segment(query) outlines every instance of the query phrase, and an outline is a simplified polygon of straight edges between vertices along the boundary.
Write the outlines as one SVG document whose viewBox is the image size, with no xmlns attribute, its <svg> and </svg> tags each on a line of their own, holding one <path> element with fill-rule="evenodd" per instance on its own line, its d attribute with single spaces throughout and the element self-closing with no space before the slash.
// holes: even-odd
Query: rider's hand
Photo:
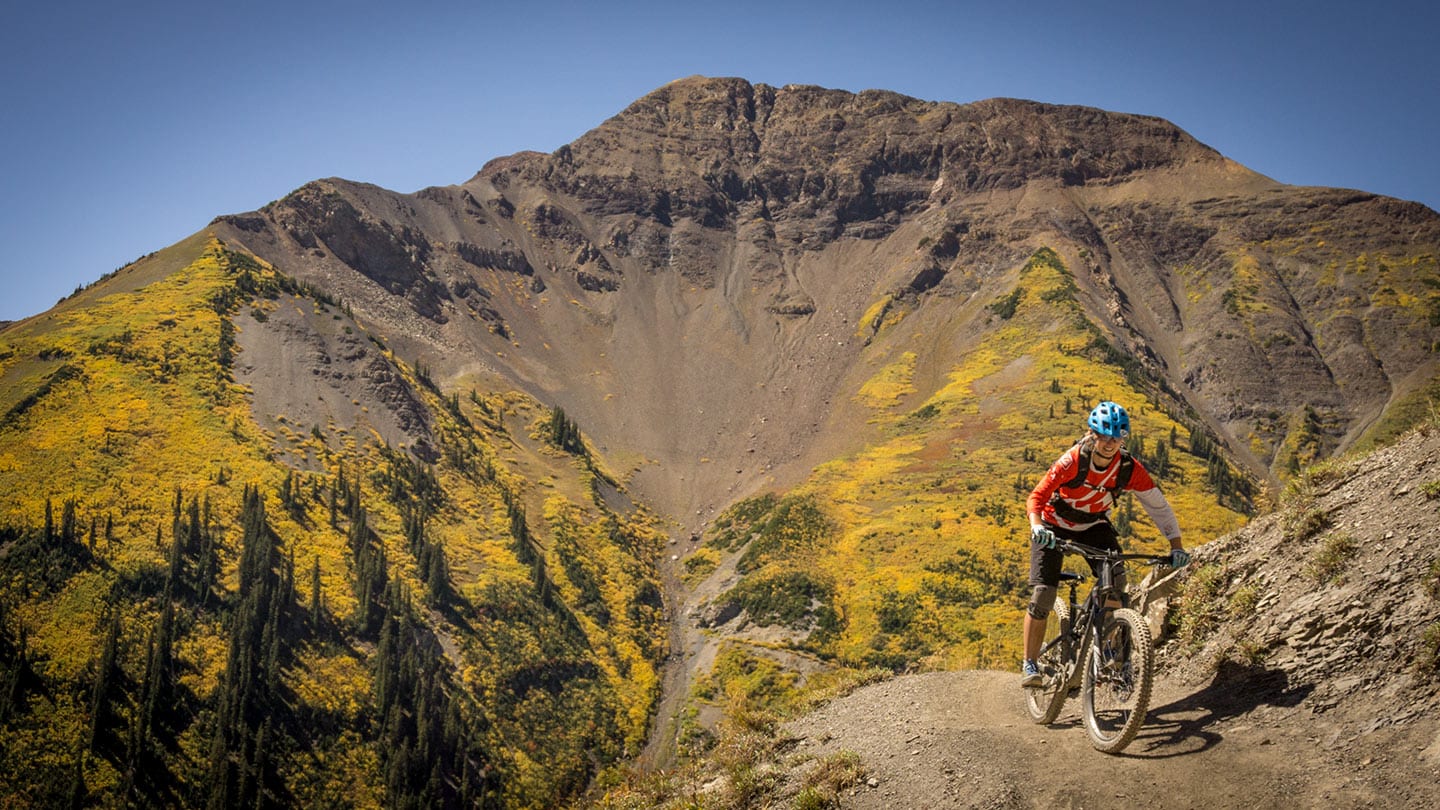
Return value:
<svg viewBox="0 0 1440 810">
<path fill-rule="evenodd" d="M 1044 549 L 1055 549 L 1058 541 L 1057 536 L 1049 529 L 1042 525 L 1040 526 L 1032 526 L 1032 542 Z"/>
<path fill-rule="evenodd" d="M 1170 566 L 1174 568 L 1181 568 L 1188 564 L 1190 560 L 1190 554 L 1183 549 L 1179 548 L 1171 549 L 1170 558 Z"/>
</svg>

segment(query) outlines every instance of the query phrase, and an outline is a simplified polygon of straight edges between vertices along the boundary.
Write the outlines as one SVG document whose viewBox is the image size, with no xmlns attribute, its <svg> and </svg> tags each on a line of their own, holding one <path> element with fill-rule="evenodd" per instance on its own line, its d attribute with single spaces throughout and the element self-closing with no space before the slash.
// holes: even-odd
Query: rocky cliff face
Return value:
<svg viewBox="0 0 1440 810">
<path fill-rule="evenodd" d="M 978 306 L 1010 291 L 1025 257 L 1041 246 L 1055 249 L 1074 274 L 1086 312 L 1166 392 L 1208 426 L 1261 477 L 1349 444 L 1390 406 L 1435 378 L 1440 309 L 1436 259 L 1440 216 L 1425 207 L 1357 192 L 1284 186 L 1243 168 L 1161 119 L 1003 99 L 964 105 L 927 102 L 875 90 L 856 94 L 805 86 L 769 87 L 732 79 L 692 78 L 662 87 L 554 154 L 525 153 L 493 161 L 464 184 L 405 195 L 335 179 L 313 183 L 261 211 L 216 220 L 219 235 L 340 296 L 398 348 L 459 386 L 470 375 L 499 375 L 565 408 L 605 449 L 631 454 L 633 480 L 644 496 L 675 515 L 705 516 L 738 494 L 792 478 L 863 434 L 863 418 L 842 391 L 889 355 L 919 348 L 933 379 L 986 329 Z"/>
</svg>

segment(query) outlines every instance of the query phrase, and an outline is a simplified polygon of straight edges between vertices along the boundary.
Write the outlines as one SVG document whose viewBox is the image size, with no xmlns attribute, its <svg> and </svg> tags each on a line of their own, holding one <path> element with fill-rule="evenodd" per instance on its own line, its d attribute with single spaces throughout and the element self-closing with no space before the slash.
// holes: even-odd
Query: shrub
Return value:
<svg viewBox="0 0 1440 810">
<path fill-rule="evenodd" d="M 765 516 L 756 537 L 737 563 L 737 570 L 746 573 L 759 569 L 769 558 L 785 556 L 798 550 L 814 547 L 833 529 L 813 496 L 791 496 L 780 500 Z"/>
<path fill-rule="evenodd" d="M 1259 600 L 1261 592 L 1259 585 L 1252 583 L 1238 588 L 1228 601 L 1226 612 L 1231 619 L 1241 619 L 1252 614 Z"/>
<path fill-rule="evenodd" d="M 708 576 L 718 567 L 719 559 L 717 552 L 707 547 L 699 549 L 685 560 L 684 565 L 685 572 L 684 579 L 689 583 L 698 582 Z"/>
<path fill-rule="evenodd" d="M 1185 647 L 1192 651 L 1199 648 L 1217 625 L 1222 613 L 1219 603 L 1219 597 L 1224 581 L 1224 570 L 1220 565 L 1211 564 L 1199 567 L 1184 581 L 1183 590 L 1171 615 L 1171 619 L 1176 626 L 1176 636 Z"/>
<path fill-rule="evenodd" d="M 833 595 L 833 587 L 804 571 L 785 571 L 769 575 L 747 578 L 728 593 L 727 597 L 741 604 L 749 613 L 751 620 L 761 625 L 781 624 L 792 627 L 801 627 L 815 615 L 828 608 L 828 604 Z"/>
<path fill-rule="evenodd" d="M 930 420 L 939 415 L 939 409 L 934 403 L 928 403 L 923 406 L 912 413 L 909 417 L 913 420 L 918 421 Z"/>
<path fill-rule="evenodd" d="M 747 540 L 756 524 L 763 520 L 770 511 L 775 508 L 777 497 L 772 493 L 767 493 L 762 495 L 742 500 L 725 511 L 714 523 L 714 533 L 707 544 L 726 550 L 736 548 Z"/>
<path fill-rule="evenodd" d="M 1024 288 L 1017 287 L 1010 295 L 999 297 L 986 308 L 1003 320 L 1009 320 L 1014 316 L 1024 293 Z"/>
<path fill-rule="evenodd" d="M 1440 672 L 1440 622 L 1434 622 L 1423 631 L 1415 664 L 1417 672 L 1427 676 L 1433 676 Z"/>
<path fill-rule="evenodd" d="M 1318 463 L 1306 468 L 1302 475 L 1308 484 L 1316 489 L 1341 482 L 1352 475 L 1358 465 L 1358 460 L 1349 458 L 1335 458 Z"/>
<path fill-rule="evenodd" d="M 1311 559 L 1304 572 L 1307 577 L 1319 584 L 1325 584 L 1340 580 L 1346 565 L 1359 549 L 1358 544 L 1351 535 L 1344 533 L 1336 533 L 1329 536 L 1321 547 Z"/>
<path fill-rule="evenodd" d="M 1262 663 L 1265 657 L 1265 647 L 1257 640 L 1246 638 L 1236 643 L 1227 645 L 1222 649 L 1216 652 L 1210 663 L 1215 671 L 1219 671 L 1225 663 L 1234 663 L 1246 668 L 1256 667 Z"/>
<path fill-rule="evenodd" d="M 900 633 L 906 631 L 922 609 L 923 605 L 917 593 L 902 594 L 897 591 L 890 590 L 882 593 L 879 606 L 875 609 L 881 631 L 887 633 Z"/>
<path fill-rule="evenodd" d="M 853 752 L 842 751 L 822 759 L 803 777 L 801 790 L 795 798 L 793 806 L 798 810 L 821 810 L 840 807 L 839 794 L 859 783 L 864 774 L 864 769 L 859 756 Z"/>
<path fill-rule="evenodd" d="M 1289 543 L 1301 542 L 1310 538 L 1330 527 L 1331 523 L 1330 517 L 1325 511 L 1316 509 L 1305 511 L 1295 511 L 1286 522 L 1283 531 L 1284 539 Z"/>
</svg>

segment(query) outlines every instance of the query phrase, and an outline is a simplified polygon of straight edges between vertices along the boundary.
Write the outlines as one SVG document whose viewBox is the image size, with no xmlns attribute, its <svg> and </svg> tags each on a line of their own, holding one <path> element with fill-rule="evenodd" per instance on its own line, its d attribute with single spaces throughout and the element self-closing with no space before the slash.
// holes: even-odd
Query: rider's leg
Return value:
<svg viewBox="0 0 1440 810">
<path fill-rule="evenodd" d="M 1033 588 L 1031 599 L 1024 618 L 1024 658 L 1033 661 L 1038 655 L 1042 644 L 1047 618 L 1053 606 L 1057 590 L 1054 586 L 1039 585 Z"/>
<path fill-rule="evenodd" d="M 1038 656 L 1039 651 L 1043 641 L 1043 635 L 1045 624 L 1044 620 L 1037 620 L 1027 613 L 1024 618 L 1024 658 L 1028 660 L 1035 660 Z"/>
<path fill-rule="evenodd" d="M 1032 589 L 1032 597 L 1024 619 L 1023 639 L 1024 657 L 1027 661 L 1035 659 L 1042 644 L 1046 619 L 1053 606 L 1064 554 L 1054 549 L 1045 549 L 1033 543 L 1030 549 L 1029 583 Z"/>
</svg>

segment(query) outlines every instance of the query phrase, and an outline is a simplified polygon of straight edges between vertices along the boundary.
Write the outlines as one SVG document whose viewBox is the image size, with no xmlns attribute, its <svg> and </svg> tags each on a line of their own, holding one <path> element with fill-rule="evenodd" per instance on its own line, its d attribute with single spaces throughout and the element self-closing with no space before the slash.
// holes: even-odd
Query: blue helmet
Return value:
<svg viewBox="0 0 1440 810">
<path fill-rule="evenodd" d="M 1130 423 L 1128 415 L 1125 409 L 1117 403 L 1105 400 L 1095 407 L 1090 414 L 1087 421 L 1088 426 L 1099 435 L 1114 438 L 1126 438 L 1130 430 Z"/>
</svg>

